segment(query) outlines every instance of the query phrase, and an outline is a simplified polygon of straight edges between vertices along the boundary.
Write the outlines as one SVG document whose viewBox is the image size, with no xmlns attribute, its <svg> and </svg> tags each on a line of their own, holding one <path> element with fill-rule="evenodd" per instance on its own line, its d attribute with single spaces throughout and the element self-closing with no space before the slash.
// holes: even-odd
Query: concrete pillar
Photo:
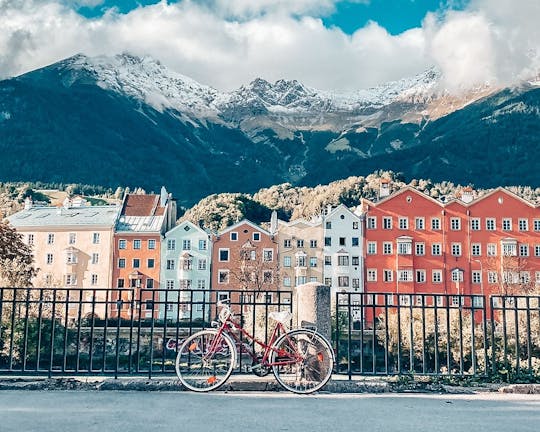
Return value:
<svg viewBox="0 0 540 432">
<path fill-rule="evenodd" d="M 302 321 L 306 321 L 315 324 L 317 331 L 326 337 L 331 342 L 331 288 L 316 282 L 311 282 L 295 287 L 293 293 L 293 322 L 295 326 L 302 326 Z"/>
</svg>

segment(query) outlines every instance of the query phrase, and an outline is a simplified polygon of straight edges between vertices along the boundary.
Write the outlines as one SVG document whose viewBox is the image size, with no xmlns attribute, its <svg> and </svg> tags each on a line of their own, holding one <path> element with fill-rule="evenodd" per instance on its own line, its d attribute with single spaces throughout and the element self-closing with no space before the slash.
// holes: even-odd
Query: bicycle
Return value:
<svg viewBox="0 0 540 432">
<path fill-rule="evenodd" d="M 233 313 L 228 305 L 220 303 L 219 321 L 215 323 L 216 328 L 202 330 L 190 336 L 181 344 L 176 357 L 176 373 L 182 384 L 192 391 L 205 392 L 217 389 L 226 383 L 235 368 L 239 355 L 246 354 L 250 356 L 252 361 L 251 371 L 256 375 L 262 377 L 268 375 L 272 371 L 278 383 L 286 390 L 301 394 L 309 394 L 321 389 L 330 379 L 334 363 L 334 353 L 328 341 L 313 328 L 303 327 L 288 331 L 285 323 L 291 320 L 292 315 L 289 311 L 271 312 L 268 316 L 277 322 L 267 342 L 261 341 L 246 331 L 234 318 Z M 262 355 L 258 355 L 255 349 L 257 345 L 263 349 Z M 241 335 L 251 342 L 251 347 L 241 339 Z"/>
</svg>

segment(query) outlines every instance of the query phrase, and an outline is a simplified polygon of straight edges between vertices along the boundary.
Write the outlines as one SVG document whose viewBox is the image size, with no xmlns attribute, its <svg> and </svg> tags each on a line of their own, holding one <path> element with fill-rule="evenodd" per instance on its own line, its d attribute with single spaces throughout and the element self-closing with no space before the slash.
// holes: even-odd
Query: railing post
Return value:
<svg viewBox="0 0 540 432">
<path fill-rule="evenodd" d="M 301 326 L 303 321 L 314 323 L 317 327 L 317 331 L 331 341 L 331 300 L 330 287 L 315 282 L 311 282 L 306 284 L 301 285 L 294 288 L 293 315 L 293 324 L 297 326 Z"/>
</svg>

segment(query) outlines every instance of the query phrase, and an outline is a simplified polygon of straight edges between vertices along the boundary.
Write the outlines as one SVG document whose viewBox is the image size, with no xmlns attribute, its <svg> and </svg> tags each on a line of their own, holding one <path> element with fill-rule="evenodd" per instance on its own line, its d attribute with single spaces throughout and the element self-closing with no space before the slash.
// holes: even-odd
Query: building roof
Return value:
<svg viewBox="0 0 540 432">
<path fill-rule="evenodd" d="M 164 216 L 127 216 L 121 215 L 118 220 L 116 227 L 116 232 L 160 232 L 163 225 Z"/>
<path fill-rule="evenodd" d="M 125 199 L 122 207 L 121 216 L 160 216 L 164 214 L 165 206 L 160 205 L 160 196 L 153 194 L 149 195 L 137 194 L 128 194 Z"/>
<path fill-rule="evenodd" d="M 9 223 L 16 228 L 27 227 L 40 227 L 44 226 L 57 227 L 81 227 L 102 226 L 113 227 L 119 212 L 120 206 L 111 205 L 109 206 L 89 206 L 68 208 L 64 207 L 38 206 L 23 210 L 7 218 Z"/>
</svg>

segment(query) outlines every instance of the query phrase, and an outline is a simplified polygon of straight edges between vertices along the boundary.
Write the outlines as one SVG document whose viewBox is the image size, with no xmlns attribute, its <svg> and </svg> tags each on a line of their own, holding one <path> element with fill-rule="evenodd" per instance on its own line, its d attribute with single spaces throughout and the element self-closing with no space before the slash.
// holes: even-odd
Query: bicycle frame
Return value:
<svg viewBox="0 0 540 432">
<path fill-rule="evenodd" d="M 218 335 L 213 342 L 214 346 L 210 347 L 209 352 L 213 353 L 219 347 L 216 345 L 221 343 L 221 334 L 227 334 L 235 342 L 238 354 L 246 353 L 251 357 L 253 364 L 258 362 L 265 367 L 281 366 L 294 363 L 299 360 L 298 354 L 276 349 L 273 345 L 280 335 L 288 332 L 283 323 L 277 321 L 276 325 L 273 330 L 267 342 L 263 342 L 248 332 L 238 323 L 232 317 L 231 313 L 221 324 L 217 329 Z M 261 360 L 257 355 L 255 350 L 245 344 L 241 337 L 236 334 L 236 329 L 250 341 L 262 347 L 264 350 Z M 280 361 L 270 362 L 270 356 L 272 352 L 276 352 Z"/>
</svg>

